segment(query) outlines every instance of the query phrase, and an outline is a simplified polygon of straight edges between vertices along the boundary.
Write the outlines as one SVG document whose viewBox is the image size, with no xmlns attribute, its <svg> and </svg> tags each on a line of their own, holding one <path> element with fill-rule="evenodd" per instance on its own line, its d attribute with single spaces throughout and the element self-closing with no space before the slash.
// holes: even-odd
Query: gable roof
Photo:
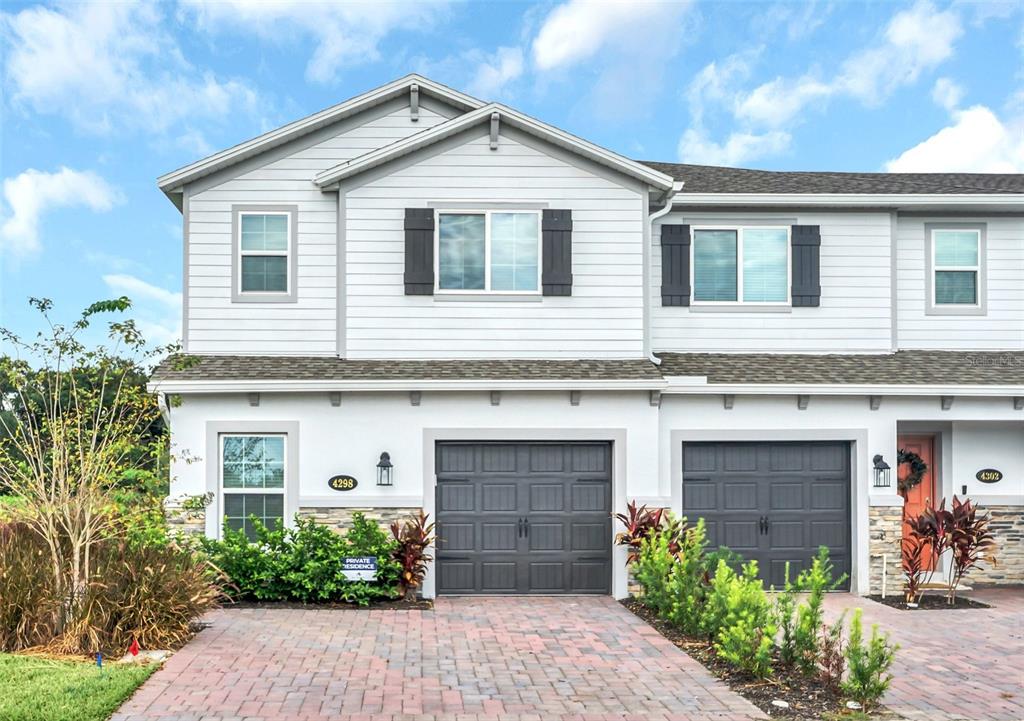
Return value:
<svg viewBox="0 0 1024 721">
<path fill-rule="evenodd" d="M 483 102 L 417 74 L 410 74 L 377 88 L 202 159 L 159 177 L 157 182 L 159 188 L 169 195 L 180 191 L 182 186 L 272 148 L 301 137 L 325 126 L 368 109 L 409 92 L 412 86 L 416 85 L 421 93 L 437 98 L 462 110 L 472 110 L 482 106 Z"/>
<path fill-rule="evenodd" d="M 1024 174 L 946 173 L 879 173 L 771 171 L 726 167 L 644 161 L 644 164 L 684 182 L 683 193 L 731 194 L 738 193 L 804 194 L 1024 194 Z"/>
<path fill-rule="evenodd" d="M 493 115 L 497 115 L 500 123 L 504 123 L 611 169 L 660 189 L 669 190 L 674 186 L 672 177 L 656 169 L 608 150 L 498 103 L 489 103 L 455 118 L 450 119 L 431 128 L 339 164 L 316 175 L 313 182 L 324 188 L 395 159 L 415 152 L 481 123 L 489 122 Z"/>
</svg>

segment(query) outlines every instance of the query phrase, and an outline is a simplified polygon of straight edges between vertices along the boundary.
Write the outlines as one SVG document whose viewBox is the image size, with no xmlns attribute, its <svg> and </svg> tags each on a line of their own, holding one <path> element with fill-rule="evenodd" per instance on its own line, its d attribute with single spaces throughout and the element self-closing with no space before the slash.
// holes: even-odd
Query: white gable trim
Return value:
<svg viewBox="0 0 1024 721">
<path fill-rule="evenodd" d="M 409 94 L 414 84 L 420 93 L 435 97 L 464 111 L 469 111 L 483 106 L 483 102 L 416 74 L 411 74 L 373 90 L 291 123 L 159 177 L 157 182 L 159 188 L 169 195 L 182 192 L 183 186 L 207 175 L 312 132 L 320 128 L 373 107 L 404 93 Z"/>
<path fill-rule="evenodd" d="M 313 180 L 319 186 L 325 189 L 341 181 L 396 159 L 416 152 L 479 124 L 492 121 L 492 116 L 498 116 L 500 122 L 530 134 L 630 177 L 638 179 L 656 188 L 667 190 L 672 188 L 673 178 L 644 165 L 529 117 L 498 103 L 491 103 L 460 116 L 439 124 L 428 130 L 340 164 L 318 174 Z"/>
</svg>

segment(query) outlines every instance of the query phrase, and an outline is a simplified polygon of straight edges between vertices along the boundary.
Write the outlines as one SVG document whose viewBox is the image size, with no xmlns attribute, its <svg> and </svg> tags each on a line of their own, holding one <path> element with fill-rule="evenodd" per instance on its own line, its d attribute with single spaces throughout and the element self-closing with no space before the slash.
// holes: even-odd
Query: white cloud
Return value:
<svg viewBox="0 0 1024 721">
<path fill-rule="evenodd" d="M 7 208 L 3 223 L 0 227 L 0 248 L 18 256 L 27 255 L 38 251 L 40 247 L 39 228 L 41 217 L 49 210 L 64 207 L 86 207 L 96 212 L 106 212 L 122 200 L 121 193 L 92 171 L 78 171 L 62 166 L 57 172 L 50 173 L 32 169 L 27 170 L 15 177 L 5 179 L 3 183 L 3 193 Z"/>
<path fill-rule="evenodd" d="M 760 134 L 745 132 L 732 132 L 722 144 L 712 140 L 699 129 L 690 128 L 685 131 L 678 144 L 678 154 L 681 161 L 686 163 L 731 166 L 741 165 L 747 162 L 782 152 L 788 146 L 791 139 L 787 132 L 776 130 Z"/>
<path fill-rule="evenodd" d="M 1003 122 L 987 107 L 978 105 L 962 110 L 953 112 L 951 124 L 885 164 L 885 169 L 890 172 L 977 172 L 1024 173 L 1024 121 Z"/>
<path fill-rule="evenodd" d="M 533 42 L 532 51 L 535 65 L 542 71 L 567 67 L 591 58 L 607 44 L 621 43 L 632 27 L 648 25 L 662 14 L 663 6 L 653 2 L 635 3 L 613 0 L 602 2 L 591 0 L 570 0 L 556 8 L 548 15 Z"/>
<path fill-rule="evenodd" d="M 53 8 L 33 6 L 14 14 L 0 14 L 0 29 L 7 48 L 6 79 L 12 100 L 39 113 L 67 115 L 78 129 L 100 134 L 130 127 L 156 133 L 189 129 L 193 121 L 214 118 L 219 119 L 251 112 L 257 94 L 241 81 L 221 79 L 212 74 L 199 72 L 187 62 L 176 42 L 162 26 L 164 19 L 158 5 L 148 3 L 112 2 L 57 5 Z"/>
<path fill-rule="evenodd" d="M 127 296 L 132 300 L 138 328 L 148 342 L 157 345 L 164 345 L 177 342 L 182 336 L 182 293 L 170 291 L 129 274 L 109 274 L 102 277 L 111 292 Z"/>
<path fill-rule="evenodd" d="M 819 69 L 813 69 L 797 77 L 777 77 L 748 91 L 735 87 L 749 75 L 755 55 L 731 56 L 719 66 L 713 63 L 700 71 L 691 82 L 689 96 L 692 122 L 679 141 L 680 157 L 696 162 L 694 158 L 726 159 L 738 163 L 784 151 L 789 145 L 793 125 L 805 116 L 808 108 L 820 110 L 833 98 L 851 98 L 865 105 L 875 105 L 903 86 L 916 82 L 924 72 L 935 68 L 953 55 L 956 42 L 963 33 L 960 17 L 955 10 L 939 10 L 926 0 L 893 14 L 876 43 L 850 54 L 830 77 Z M 738 126 L 720 143 L 711 139 L 705 129 L 704 117 L 713 102 L 730 114 Z M 959 101 L 956 86 L 948 82 L 935 90 L 942 93 L 942 102 Z"/>
<path fill-rule="evenodd" d="M 306 78 L 316 82 L 330 82 L 342 67 L 375 61 L 380 58 L 379 44 L 386 36 L 397 31 L 418 31 L 430 26 L 445 10 L 448 3 L 435 0 L 373 2 L 375 1 L 291 0 L 180 0 L 183 11 L 198 22 L 199 27 L 209 31 L 244 31 L 274 42 L 286 42 L 308 37 L 313 39 L 315 47 L 306 67 Z"/>
<path fill-rule="evenodd" d="M 948 78 L 943 77 L 936 80 L 932 92 L 932 98 L 934 102 L 947 110 L 951 112 L 958 108 L 965 92 L 960 85 Z"/>
<path fill-rule="evenodd" d="M 470 94 L 486 99 L 490 99 L 503 93 L 507 85 L 520 77 L 524 71 L 524 61 L 522 49 L 515 47 L 500 47 L 493 56 L 480 60 L 473 78 L 470 82 L 468 87 Z"/>
</svg>

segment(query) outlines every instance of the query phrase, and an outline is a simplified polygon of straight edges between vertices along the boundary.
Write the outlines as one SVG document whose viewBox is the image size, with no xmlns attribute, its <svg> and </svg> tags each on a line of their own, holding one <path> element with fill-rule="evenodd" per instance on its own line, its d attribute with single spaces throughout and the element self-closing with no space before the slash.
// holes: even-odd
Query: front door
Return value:
<svg viewBox="0 0 1024 721">
<path fill-rule="evenodd" d="M 934 437 L 929 435 L 900 435 L 898 439 L 898 448 L 917 454 L 924 462 L 927 467 L 919 483 L 907 491 L 900 491 L 905 500 L 903 510 L 903 537 L 910 535 L 907 520 L 918 516 L 927 508 L 933 507 L 939 500 L 936 493 L 934 466 Z M 910 465 L 902 462 L 898 469 L 898 477 L 901 482 L 911 473 Z M 929 555 L 927 568 L 932 568 L 933 560 Z"/>
</svg>

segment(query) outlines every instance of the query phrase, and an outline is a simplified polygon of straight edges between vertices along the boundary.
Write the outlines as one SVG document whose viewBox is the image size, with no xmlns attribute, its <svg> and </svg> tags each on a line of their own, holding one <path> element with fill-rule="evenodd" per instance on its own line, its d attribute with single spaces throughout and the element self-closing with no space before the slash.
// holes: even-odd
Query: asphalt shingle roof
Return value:
<svg viewBox="0 0 1024 721">
<path fill-rule="evenodd" d="M 784 194 L 823 193 L 880 194 L 1024 194 L 1024 174 L 940 173 L 864 173 L 771 171 L 713 166 L 641 161 L 650 167 L 684 182 L 682 193 L 776 193 Z"/>
<path fill-rule="evenodd" d="M 254 356 L 176 356 L 165 359 L 153 372 L 152 381 L 281 380 L 565 380 L 643 380 L 658 381 L 664 376 L 705 376 L 711 384 L 765 384 L 1002 385 L 1020 385 L 1024 395 L 1024 351 L 983 352 L 907 350 L 891 354 L 786 354 L 660 353 L 660 367 L 645 359 L 532 360 L 528 359 L 460 360 L 349 360 L 330 357 Z"/>
<path fill-rule="evenodd" d="M 153 371 L 152 380 L 411 380 L 661 380 L 656 364 L 644 359 L 532 360 L 528 359 L 414 360 L 352 360 L 318 356 L 244 356 L 226 355 L 168 357 Z"/>
<path fill-rule="evenodd" d="M 660 353 L 662 374 L 667 375 L 706 376 L 709 384 L 815 384 L 838 385 L 846 384 L 969 385 L 1021 385 L 1024 393 L 1024 352 L 975 352 L 908 350 L 889 354 L 735 354 L 713 353 Z"/>
</svg>

